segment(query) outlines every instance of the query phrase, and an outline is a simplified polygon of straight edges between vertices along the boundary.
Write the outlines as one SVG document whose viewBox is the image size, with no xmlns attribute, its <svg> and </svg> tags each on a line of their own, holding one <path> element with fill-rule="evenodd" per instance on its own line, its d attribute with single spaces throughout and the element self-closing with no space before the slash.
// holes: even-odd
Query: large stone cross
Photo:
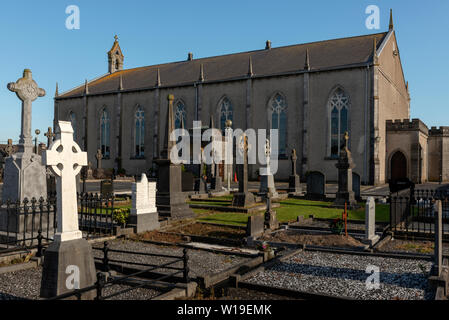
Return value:
<svg viewBox="0 0 449 320">
<path fill-rule="evenodd" d="M 21 129 L 21 133 L 19 141 L 19 152 L 32 152 L 33 145 L 32 143 L 31 126 L 32 106 L 32 102 L 38 98 L 45 96 L 45 90 L 38 87 L 37 83 L 32 79 L 32 73 L 30 69 L 25 69 L 23 73 L 23 77 L 19 79 L 14 83 L 8 83 L 7 87 L 10 91 L 15 92 L 17 96 L 22 102 Z"/>
<path fill-rule="evenodd" d="M 55 241 L 67 241 L 82 238 L 82 234 L 78 227 L 78 213 L 76 189 L 76 176 L 80 171 L 82 167 L 87 165 L 87 153 L 82 151 L 76 142 L 73 141 L 73 129 L 70 122 L 66 121 L 58 121 L 59 131 L 49 150 L 46 150 L 43 156 L 43 164 L 49 166 L 52 171 L 56 176 L 57 204 L 57 218 L 58 223 L 57 232 L 55 235 Z"/>
<path fill-rule="evenodd" d="M 13 153 L 14 149 L 12 142 L 12 139 L 8 139 L 8 143 L 6 148 L 5 149 L 6 152 L 9 158 Z"/>
<path fill-rule="evenodd" d="M 44 134 L 45 137 L 47 137 L 47 148 L 49 148 L 51 144 L 52 140 L 53 142 L 53 137 L 56 135 L 52 132 L 52 128 L 50 127 L 48 127 L 48 131 L 45 133 Z"/>
</svg>

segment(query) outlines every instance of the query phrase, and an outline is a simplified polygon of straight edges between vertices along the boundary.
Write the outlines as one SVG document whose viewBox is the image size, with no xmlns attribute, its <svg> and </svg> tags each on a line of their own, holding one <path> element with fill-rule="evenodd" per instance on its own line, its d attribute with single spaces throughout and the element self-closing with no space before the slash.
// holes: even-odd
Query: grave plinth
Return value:
<svg viewBox="0 0 449 320">
<path fill-rule="evenodd" d="M 172 218 L 184 218 L 193 217 L 194 213 L 186 202 L 184 193 L 182 191 L 181 165 L 172 163 L 170 156 L 170 152 L 173 147 L 175 147 L 175 142 L 169 139 L 170 135 L 175 128 L 174 124 L 173 105 L 174 96 L 170 94 L 168 97 L 168 105 L 166 126 L 166 130 L 164 140 L 164 147 L 161 153 L 161 158 L 153 160 L 158 166 L 157 192 L 156 195 L 156 204 L 159 215 Z"/>
<path fill-rule="evenodd" d="M 45 90 L 38 87 L 37 83 L 32 78 L 32 71 L 26 68 L 23 73 L 23 77 L 19 79 L 14 83 L 10 83 L 6 86 L 10 91 L 15 92 L 17 96 L 22 102 L 21 132 L 18 147 L 18 152 L 5 159 L 4 184 L 2 194 L 3 203 L 9 200 L 14 202 L 18 200 L 21 202 L 27 197 L 30 201 L 33 197 L 39 199 L 42 195 L 45 199 L 47 195 L 46 174 L 46 169 L 42 164 L 41 157 L 37 154 L 33 153 L 33 146 L 31 132 L 31 128 L 32 102 L 38 98 L 45 96 Z"/>
<path fill-rule="evenodd" d="M 49 166 L 56 178 L 57 202 L 57 231 L 52 242 L 45 252 L 40 294 L 44 298 L 52 297 L 93 285 L 96 281 L 96 271 L 91 246 L 83 237 L 78 225 L 78 211 L 76 191 L 76 177 L 83 166 L 87 165 L 87 153 L 82 151 L 73 140 L 73 130 L 70 122 L 58 121 L 59 131 L 55 140 L 43 156 L 43 163 Z M 95 290 L 83 294 L 81 299 L 92 299 L 95 295 Z"/>
<path fill-rule="evenodd" d="M 239 207 L 247 207 L 253 205 L 255 202 L 255 198 L 253 194 L 248 191 L 248 160 L 247 156 L 248 150 L 248 144 L 247 137 L 243 135 L 243 143 L 240 148 L 243 155 L 243 164 L 237 164 L 237 170 L 239 185 L 239 189 L 237 193 L 234 193 L 233 197 L 232 206 Z"/>
<path fill-rule="evenodd" d="M 132 209 L 131 209 L 129 225 L 134 227 L 136 233 L 139 233 L 159 229 L 160 225 L 158 218 L 158 214 L 156 206 L 156 182 L 149 182 L 145 174 L 142 174 L 141 180 L 139 182 L 133 183 L 132 188 Z"/>
<path fill-rule="evenodd" d="M 299 175 L 297 175 L 296 163 L 297 159 L 296 151 L 294 148 L 291 153 L 291 174 L 289 177 L 289 183 L 288 192 L 292 194 L 297 195 L 302 194 L 300 184 L 300 180 Z"/>
<path fill-rule="evenodd" d="M 344 208 L 346 203 L 348 209 L 355 209 L 359 208 L 355 196 L 354 192 L 352 189 L 353 185 L 352 180 L 352 170 L 355 166 L 352 159 L 351 153 L 348 148 L 348 142 L 349 136 L 347 132 L 345 134 L 345 146 L 341 149 L 338 161 L 336 167 L 338 170 L 338 189 L 335 200 L 331 206 L 339 208 Z"/>
</svg>

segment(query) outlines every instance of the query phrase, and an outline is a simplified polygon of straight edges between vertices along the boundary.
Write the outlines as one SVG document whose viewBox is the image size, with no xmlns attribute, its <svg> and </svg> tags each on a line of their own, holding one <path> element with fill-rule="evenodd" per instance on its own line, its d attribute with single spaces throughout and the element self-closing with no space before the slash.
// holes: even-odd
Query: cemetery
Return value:
<svg viewBox="0 0 449 320">
<path fill-rule="evenodd" d="M 248 141 L 246 135 L 237 146 L 243 154 L 243 162 L 235 164 L 235 181 L 223 183 L 217 173 L 219 164 L 190 166 L 205 176 L 198 175 L 173 161 L 170 151 L 176 144 L 168 138 L 174 129 L 173 95 L 168 94 L 165 141 L 157 161 L 157 170 L 127 177 L 102 167 L 102 150 L 96 151 L 97 168 L 93 170 L 86 154 L 73 139 L 73 127 L 69 121 L 58 121 L 54 133 L 49 129 L 46 135 L 49 144 L 40 154 L 32 150 L 30 109 L 34 100 L 46 93 L 32 79 L 30 70 L 25 70 L 23 78 L 7 86 L 22 102 L 22 121 L 20 141 L 15 153 L 6 157 L 0 216 L 0 300 L 46 299 L 51 300 L 75 299 L 82 300 L 270 299 L 443 300 L 448 299 L 449 279 L 448 259 L 449 255 L 448 236 L 449 188 L 425 189 L 403 180 L 391 184 L 389 190 L 376 192 L 361 184 L 360 177 L 355 173 L 347 135 L 335 167 L 338 174 L 337 184 L 329 184 L 321 171 L 309 171 L 302 182 L 297 173 L 297 158 L 295 148 L 290 155 L 290 175 L 287 181 L 276 181 L 269 167 L 271 148 L 268 138 L 264 146 L 266 162 L 261 179 L 250 181 L 248 174 Z"/>
</svg>

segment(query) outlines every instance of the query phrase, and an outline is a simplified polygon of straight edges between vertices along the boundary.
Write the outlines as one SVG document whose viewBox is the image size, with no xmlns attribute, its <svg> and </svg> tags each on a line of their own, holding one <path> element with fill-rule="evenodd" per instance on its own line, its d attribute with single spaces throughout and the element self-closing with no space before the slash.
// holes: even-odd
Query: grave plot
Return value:
<svg viewBox="0 0 449 320">
<path fill-rule="evenodd" d="M 393 252 L 402 253 L 421 254 L 434 255 L 434 241 L 422 240 L 412 240 L 396 239 L 391 237 L 386 239 L 381 243 L 375 247 L 376 251 L 381 252 Z M 443 243 L 443 254 L 449 255 L 449 243 Z"/>
<path fill-rule="evenodd" d="M 190 235 L 195 236 L 215 238 L 219 238 L 235 240 L 242 240 L 245 236 L 245 229 L 237 226 L 218 225 L 207 223 L 196 222 L 196 223 L 179 226 L 166 231 L 189 236 Z"/>
<path fill-rule="evenodd" d="M 189 260 L 188 264 L 189 268 L 189 277 L 193 279 L 197 277 L 210 273 L 214 273 L 222 271 L 249 260 L 250 258 L 234 255 L 226 254 L 218 254 L 201 250 L 189 250 L 188 251 Z M 182 256 L 184 248 L 172 246 L 162 246 L 140 242 L 127 240 L 116 240 L 109 243 L 109 248 L 117 250 L 136 251 L 136 252 L 151 253 L 162 255 L 173 255 Z M 126 254 L 112 252 L 108 254 L 109 259 L 120 260 L 120 265 L 131 268 L 144 268 L 131 264 L 127 264 L 126 261 L 130 261 L 134 263 L 147 263 L 160 265 L 171 261 L 170 258 L 138 255 Z M 93 250 L 96 261 L 100 261 L 103 257 L 103 252 L 98 250 Z M 161 268 L 157 269 L 158 273 L 170 272 L 168 269 Z M 178 262 L 171 265 L 174 267 L 182 267 L 182 262 Z M 93 246 L 97 248 L 102 248 L 102 244 L 97 244 Z"/>
<path fill-rule="evenodd" d="M 271 286 L 299 291 L 332 296 L 336 297 L 363 300 L 367 299 L 384 300 L 414 300 L 433 299 L 433 292 L 428 286 L 428 278 L 432 264 L 430 260 L 408 259 L 401 259 L 385 257 L 362 255 L 339 254 L 311 251 L 301 251 L 248 278 L 244 282 Z M 379 271 L 379 288 L 368 289 L 366 282 L 371 273 L 365 273 L 368 268 L 377 267 Z"/>
</svg>

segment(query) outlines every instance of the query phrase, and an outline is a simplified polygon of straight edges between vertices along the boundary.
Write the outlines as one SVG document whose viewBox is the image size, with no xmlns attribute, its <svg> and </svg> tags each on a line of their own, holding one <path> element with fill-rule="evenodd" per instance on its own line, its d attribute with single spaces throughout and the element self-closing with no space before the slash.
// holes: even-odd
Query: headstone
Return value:
<svg viewBox="0 0 449 320">
<path fill-rule="evenodd" d="M 434 261 L 436 276 L 440 276 L 443 269 L 443 223 L 442 219 L 443 213 L 441 200 L 437 200 L 434 205 L 435 223 L 435 236 L 434 257 Z"/>
<path fill-rule="evenodd" d="M 247 207 L 255 203 L 255 199 L 253 194 L 248 191 L 248 139 L 246 135 L 242 135 L 239 145 L 240 152 L 242 152 L 243 164 L 236 164 L 237 168 L 238 174 L 239 189 L 237 193 L 234 193 L 233 197 L 232 206 L 241 207 Z"/>
<path fill-rule="evenodd" d="M 213 149 L 214 158 L 214 162 L 212 166 L 213 168 L 213 175 L 211 179 L 211 189 L 215 191 L 222 191 L 223 187 L 222 186 L 222 179 L 220 175 L 219 168 L 219 163 L 215 163 L 216 156 L 218 152 L 217 150 Z"/>
<path fill-rule="evenodd" d="M 270 164 L 271 149 L 270 142 L 267 138 L 266 140 L 265 147 L 265 155 L 266 163 L 265 167 L 261 167 L 260 169 L 260 173 L 261 177 L 259 191 L 261 193 L 271 193 L 271 194 L 273 198 L 277 198 L 278 196 L 275 186 L 273 174 L 271 173 Z"/>
<path fill-rule="evenodd" d="M 300 181 L 299 176 L 297 173 L 296 163 L 297 159 L 296 150 L 292 148 L 291 155 L 291 174 L 289 177 L 289 183 L 288 192 L 291 193 L 296 194 L 300 194 L 301 192 Z"/>
<path fill-rule="evenodd" d="M 52 131 L 52 128 L 50 127 L 48 127 L 48 129 L 46 133 L 44 133 L 44 136 L 48 137 L 47 138 L 47 148 L 49 148 L 52 142 L 55 135 Z"/>
<path fill-rule="evenodd" d="M 379 240 L 379 236 L 375 234 L 375 199 L 372 197 L 368 197 L 368 198 L 365 205 L 365 235 L 364 240 L 363 242 L 368 244 L 372 246 Z"/>
<path fill-rule="evenodd" d="M 246 234 L 247 236 L 256 237 L 261 236 L 264 232 L 264 225 L 265 221 L 264 215 L 260 214 L 256 214 L 248 217 L 247 227 Z"/>
<path fill-rule="evenodd" d="M 109 179 L 107 180 L 102 180 L 100 184 L 100 191 L 102 198 L 108 198 L 113 196 L 114 194 L 114 187 L 113 180 L 109 180 Z"/>
<path fill-rule="evenodd" d="M 73 140 L 73 130 L 70 122 L 58 121 L 59 129 L 56 140 L 52 143 L 51 148 L 43 154 L 43 163 L 50 167 L 56 177 L 57 197 L 57 231 L 54 236 L 54 240 L 45 251 L 40 293 L 41 297 L 48 298 L 63 294 L 79 288 L 91 286 L 96 282 L 96 273 L 94 260 L 90 244 L 84 239 L 78 225 L 78 210 L 76 190 L 76 176 L 83 166 L 87 165 L 87 153 L 82 151 Z M 82 299 L 92 299 L 95 294 L 95 289 L 82 295 Z"/>
<path fill-rule="evenodd" d="M 90 179 L 89 180 L 94 178 L 93 174 L 92 163 L 90 162 L 88 162 L 87 173 L 86 179 Z"/>
<path fill-rule="evenodd" d="M 278 228 L 279 226 L 277 219 L 276 211 L 273 210 L 271 204 L 271 200 L 272 196 L 270 192 L 269 191 L 266 195 L 266 202 L 265 221 L 265 227 L 268 229 L 273 230 Z"/>
<path fill-rule="evenodd" d="M 101 150 L 102 149 L 98 149 L 96 154 L 95 156 L 97 160 L 97 167 L 95 170 L 95 178 L 98 179 L 104 179 L 106 176 L 105 171 L 102 167 L 102 160 L 103 156 Z"/>
<path fill-rule="evenodd" d="M 354 172 L 352 174 L 352 190 L 354 193 L 355 199 L 357 200 L 361 200 L 361 190 L 360 186 L 361 184 L 360 175 Z"/>
<path fill-rule="evenodd" d="M 355 166 L 352 160 L 351 152 L 348 147 L 348 142 L 349 136 L 347 132 L 345 132 L 345 146 L 341 149 L 338 161 L 336 167 L 338 170 L 338 190 L 336 194 L 336 198 L 332 205 L 334 207 L 340 208 L 344 208 L 345 206 L 349 209 L 354 209 L 359 207 L 355 198 L 355 195 L 352 189 L 353 188 L 352 177 L 353 179 L 352 170 Z"/>
<path fill-rule="evenodd" d="M 156 205 L 156 182 L 149 182 L 146 175 L 142 174 L 140 181 L 132 184 L 132 207 L 130 215 L 130 225 L 134 227 L 136 233 L 140 233 L 157 229 L 161 228 L 160 227 Z"/>
<path fill-rule="evenodd" d="M 6 86 L 10 91 L 15 92 L 17 96 L 22 102 L 21 132 L 18 147 L 18 152 L 8 157 L 5 161 L 4 184 L 2 194 L 3 203 L 8 200 L 21 202 L 26 198 L 30 199 L 33 198 L 39 199 L 41 196 L 45 198 L 47 196 L 46 183 L 46 168 L 42 165 L 41 156 L 33 152 L 33 147 L 31 129 L 32 102 L 38 98 L 45 96 L 45 90 L 41 89 L 32 78 L 31 70 L 25 69 L 23 73 L 23 77 L 19 79 L 14 83 L 10 83 Z"/>
<path fill-rule="evenodd" d="M 156 205 L 160 216 L 163 216 L 173 218 L 182 218 L 193 217 L 194 213 L 186 202 L 186 196 L 182 193 L 181 174 L 181 166 L 178 164 L 172 164 L 170 157 L 170 151 L 175 145 L 175 141 L 170 141 L 169 136 L 175 128 L 174 123 L 173 104 L 174 96 L 170 94 L 168 97 L 168 103 L 167 118 L 165 130 L 164 145 L 159 159 L 155 159 L 155 162 L 158 166 L 158 174 L 156 198 Z"/>
<path fill-rule="evenodd" d="M 322 173 L 318 171 L 312 171 L 307 174 L 307 186 L 306 199 L 313 200 L 324 200 L 326 197 L 325 175 Z"/>
<path fill-rule="evenodd" d="M 201 164 L 199 166 L 199 177 L 195 182 L 195 192 L 196 190 L 199 194 L 203 194 L 207 193 L 207 183 L 205 178 L 204 177 L 204 164 L 202 161 Z"/>
<path fill-rule="evenodd" d="M 194 191 L 195 189 L 195 185 L 194 187 L 195 181 L 194 176 L 192 172 L 188 171 L 182 171 L 182 190 L 183 192 L 187 192 Z"/>
</svg>

